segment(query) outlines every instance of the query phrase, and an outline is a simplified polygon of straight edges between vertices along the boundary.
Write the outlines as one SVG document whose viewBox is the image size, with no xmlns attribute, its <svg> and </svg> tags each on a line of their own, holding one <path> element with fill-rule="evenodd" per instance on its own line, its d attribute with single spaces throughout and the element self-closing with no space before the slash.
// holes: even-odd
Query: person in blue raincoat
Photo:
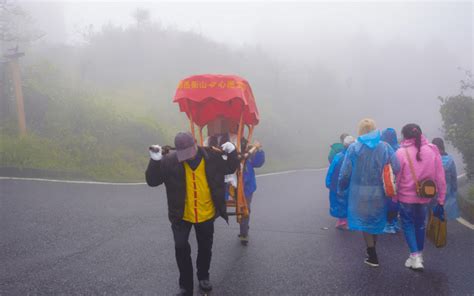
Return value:
<svg viewBox="0 0 474 296">
<path fill-rule="evenodd" d="M 344 150 L 344 144 L 343 146 L 344 138 L 349 135 L 346 133 L 342 133 L 340 136 L 340 142 L 334 143 L 331 145 L 330 146 L 330 151 L 328 157 L 329 164 L 331 164 L 335 155 Z"/>
<path fill-rule="evenodd" d="M 244 191 L 244 195 L 246 199 L 249 212 L 249 217 L 245 218 L 242 218 L 240 225 L 240 232 L 238 236 L 242 245 L 247 245 L 249 241 L 249 226 L 251 206 L 252 199 L 257 187 L 255 168 L 259 168 L 263 166 L 265 162 L 265 154 L 261 144 L 257 141 L 252 145 L 248 145 L 247 139 L 241 137 L 241 150 L 242 152 L 240 156 L 246 158 L 245 162 L 243 175 Z M 237 187 L 237 176 L 235 173 L 230 175 L 225 175 L 225 182 L 227 183 L 227 187 L 224 199 L 229 200 L 231 194 L 231 190 L 235 196 L 235 190 Z M 216 135 L 209 138 L 208 145 L 213 146 L 218 146 L 228 141 L 235 141 L 237 137 L 232 137 L 232 135 L 226 133 L 224 134 Z"/>
<path fill-rule="evenodd" d="M 393 202 L 391 198 L 386 199 L 388 210 L 387 219 L 387 223 L 383 231 L 386 233 L 394 234 L 400 231 L 400 227 L 398 222 L 399 206 L 398 202 Z M 395 153 L 399 149 L 399 145 L 396 131 L 392 128 L 388 128 L 382 131 L 381 140 L 389 144 L 393 148 Z"/>
<path fill-rule="evenodd" d="M 256 147 L 256 151 L 252 153 L 244 153 L 243 155 L 246 159 L 244 167 L 243 177 L 244 187 L 244 193 L 249 211 L 249 217 L 243 218 L 240 224 L 240 230 L 239 237 L 242 245 L 247 245 L 249 240 L 249 225 L 251 206 L 253 195 L 257 188 L 256 177 L 254 168 L 258 168 L 262 167 L 265 162 L 265 152 L 261 149 L 262 147 L 259 142 L 255 142 L 253 146 Z M 241 151 L 248 151 L 247 139 L 243 138 L 241 140 Z"/>
<path fill-rule="evenodd" d="M 336 228 L 341 229 L 347 229 L 347 190 L 344 195 L 339 195 L 337 188 L 339 174 L 344 158 L 347 148 L 356 140 L 351 136 L 346 136 L 344 139 L 344 150 L 335 155 L 328 170 L 326 178 L 326 186 L 329 190 L 329 199 L 330 207 L 329 211 L 331 216 L 337 218 Z"/>
<path fill-rule="evenodd" d="M 456 166 L 454 160 L 451 155 L 446 153 L 443 139 L 439 138 L 432 139 L 433 144 L 437 146 L 442 158 L 442 162 L 445 173 L 447 190 L 446 191 L 446 196 L 444 206 L 445 213 L 448 220 L 452 220 L 456 219 L 460 217 L 460 213 L 459 208 L 457 202 L 457 173 Z"/>
<path fill-rule="evenodd" d="M 383 233 L 386 222 L 387 214 L 386 198 L 383 187 L 382 174 L 384 165 L 391 163 L 395 174 L 400 169 L 392 147 L 381 140 L 381 134 L 379 130 L 376 130 L 376 123 L 371 119 L 364 119 L 359 122 L 358 132 L 359 136 L 356 143 L 352 144 L 346 152 L 339 176 L 338 183 L 338 191 L 341 193 L 348 189 L 348 229 L 361 231 L 367 246 L 367 256 L 364 262 L 369 265 L 375 267 L 379 266 L 379 263 L 376 251 L 376 235 Z"/>
</svg>

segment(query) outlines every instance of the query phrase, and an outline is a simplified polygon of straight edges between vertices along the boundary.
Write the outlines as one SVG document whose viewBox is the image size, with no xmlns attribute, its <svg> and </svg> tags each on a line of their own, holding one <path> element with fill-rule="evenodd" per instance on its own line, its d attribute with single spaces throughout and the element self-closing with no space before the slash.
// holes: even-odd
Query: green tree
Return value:
<svg viewBox="0 0 474 296">
<path fill-rule="evenodd" d="M 149 23 L 150 21 L 150 13 L 148 10 L 139 8 L 132 13 L 132 16 L 136 22 L 138 27 L 143 26 L 143 24 Z"/>
<path fill-rule="evenodd" d="M 25 47 L 44 36 L 44 33 L 39 30 L 36 27 L 33 20 L 30 16 L 16 1 L 8 0 L 0 0 L 0 50 L 2 55 L 18 51 L 19 46 Z"/>
<path fill-rule="evenodd" d="M 465 94 L 465 92 L 474 89 L 474 84 L 471 71 L 466 71 L 467 79 L 461 81 L 461 93 L 456 96 L 452 96 L 444 98 L 439 97 L 442 102 L 440 109 L 442 117 L 445 134 L 445 138 L 452 143 L 454 147 L 458 149 L 461 153 L 466 167 L 466 171 L 468 178 L 472 179 L 474 175 L 474 101 L 473 97 Z"/>
</svg>

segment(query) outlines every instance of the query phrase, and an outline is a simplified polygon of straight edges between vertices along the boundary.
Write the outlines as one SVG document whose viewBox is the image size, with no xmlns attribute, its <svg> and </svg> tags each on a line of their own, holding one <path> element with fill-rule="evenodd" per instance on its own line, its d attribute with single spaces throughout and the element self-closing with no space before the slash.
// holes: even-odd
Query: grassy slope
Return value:
<svg viewBox="0 0 474 296">
<path fill-rule="evenodd" d="M 0 129 L 2 136 L 0 143 L 1 167 L 31 168 L 44 170 L 79 173 L 90 179 L 114 181 L 143 181 L 143 172 L 148 161 L 147 146 L 152 143 L 171 144 L 175 132 L 188 129 L 187 117 L 179 111 L 177 105 L 171 102 L 178 80 L 190 74 L 203 73 L 234 73 L 245 76 L 253 86 L 261 116 L 261 123 L 256 130 L 255 137 L 263 143 L 267 156 L 267 162 L 260 172 L 308 167 L 326 166 L 326 141 L 332 133 L 330 128 L 313 129 L 319 124 L 316 120 L 324 121 L 331 115 L 320 111 L 316 117 L 314 111 L 305 109 L 305 100 L 313 100 L 302 95 L 307 92 L 292 74 L 276 76 L 276 64 L 261 53 L 254 50 L 234 52 L 223 46 L 211 42 L 198 35 L 186 32 L 166 31 L 156 27 L 123 29 L 110 27 L 95 35 L 84 48 L 65 48 L 31 51 L 23 64 L 24 88 L 28 130 L 28 137 L 17 139 L 15 108 L 11 103 L 9 116 L 0 118 Z M 187 47 L 193 47 L 197 56 L 190 56 Z M 296 98 L 301 101 L 297 104 L 292 101 Z"/>
</svg>

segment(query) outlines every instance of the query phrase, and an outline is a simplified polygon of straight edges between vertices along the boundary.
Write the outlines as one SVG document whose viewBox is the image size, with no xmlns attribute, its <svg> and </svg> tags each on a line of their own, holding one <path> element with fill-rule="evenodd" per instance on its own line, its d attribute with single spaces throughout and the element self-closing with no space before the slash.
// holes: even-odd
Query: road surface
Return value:
<svg viewBox="0 0 474 296">
<path fill-rule="evenodd" d="M 328 215 L 328 193 L 324 186 L 325 171 L 305 171 L 258 177 L 258 189 L 253 201 L 249 245 L 243 248 L 237 239 L 238 227 L 233 216 L 229 226 L 221 219 L 217 220 L 211 268 L 211 280 L 214 286 L 214 295 L 474 295 L 474 231 L 454 221 L 448 224 L 448 244 L 446 248 L 436 249 L 426 241 L 425 272 L 414 272 L 403 267 L 409 253 L 402 234 L 381 236 L 378 242 L 379 268 L 372 268 L 364 264 L 365 249 L 361 233 L 335 230 L 335 220 Z M 174 256 L 174 248 L 163 187 L 150 188 L 145 185 L 78 184 L 16 180 L 0 180 L 0 234 L 0 295 L 67 295 L 172 295 L 177 289 L 178 272 Z M 191 233 L 193 261 L 196 255 L 195 235 Z"/>
</svg>

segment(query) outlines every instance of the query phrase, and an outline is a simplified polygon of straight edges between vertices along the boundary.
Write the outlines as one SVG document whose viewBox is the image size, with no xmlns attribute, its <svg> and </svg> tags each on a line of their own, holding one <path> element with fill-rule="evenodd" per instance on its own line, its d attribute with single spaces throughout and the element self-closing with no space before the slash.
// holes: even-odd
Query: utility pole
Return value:
<svg viewBox="0 0 474 296">
<path fill-rule="evenodd" d="M 14 53 L 10 54 L 6 54 L 5 57 L 8 61 L 8 65 L 13 83 L 15 96 L 16 99 L 17 115 L 19 131 L 20 136 L 26 136 L 26 123 L 24 107 L 24 101 L 22 87 L 21 76 L 19 64 L 19 58 L 25 55 L 23 53 L 18 51 L 18 47 L 17 47 L 11 51 Z"/>
</svg>

